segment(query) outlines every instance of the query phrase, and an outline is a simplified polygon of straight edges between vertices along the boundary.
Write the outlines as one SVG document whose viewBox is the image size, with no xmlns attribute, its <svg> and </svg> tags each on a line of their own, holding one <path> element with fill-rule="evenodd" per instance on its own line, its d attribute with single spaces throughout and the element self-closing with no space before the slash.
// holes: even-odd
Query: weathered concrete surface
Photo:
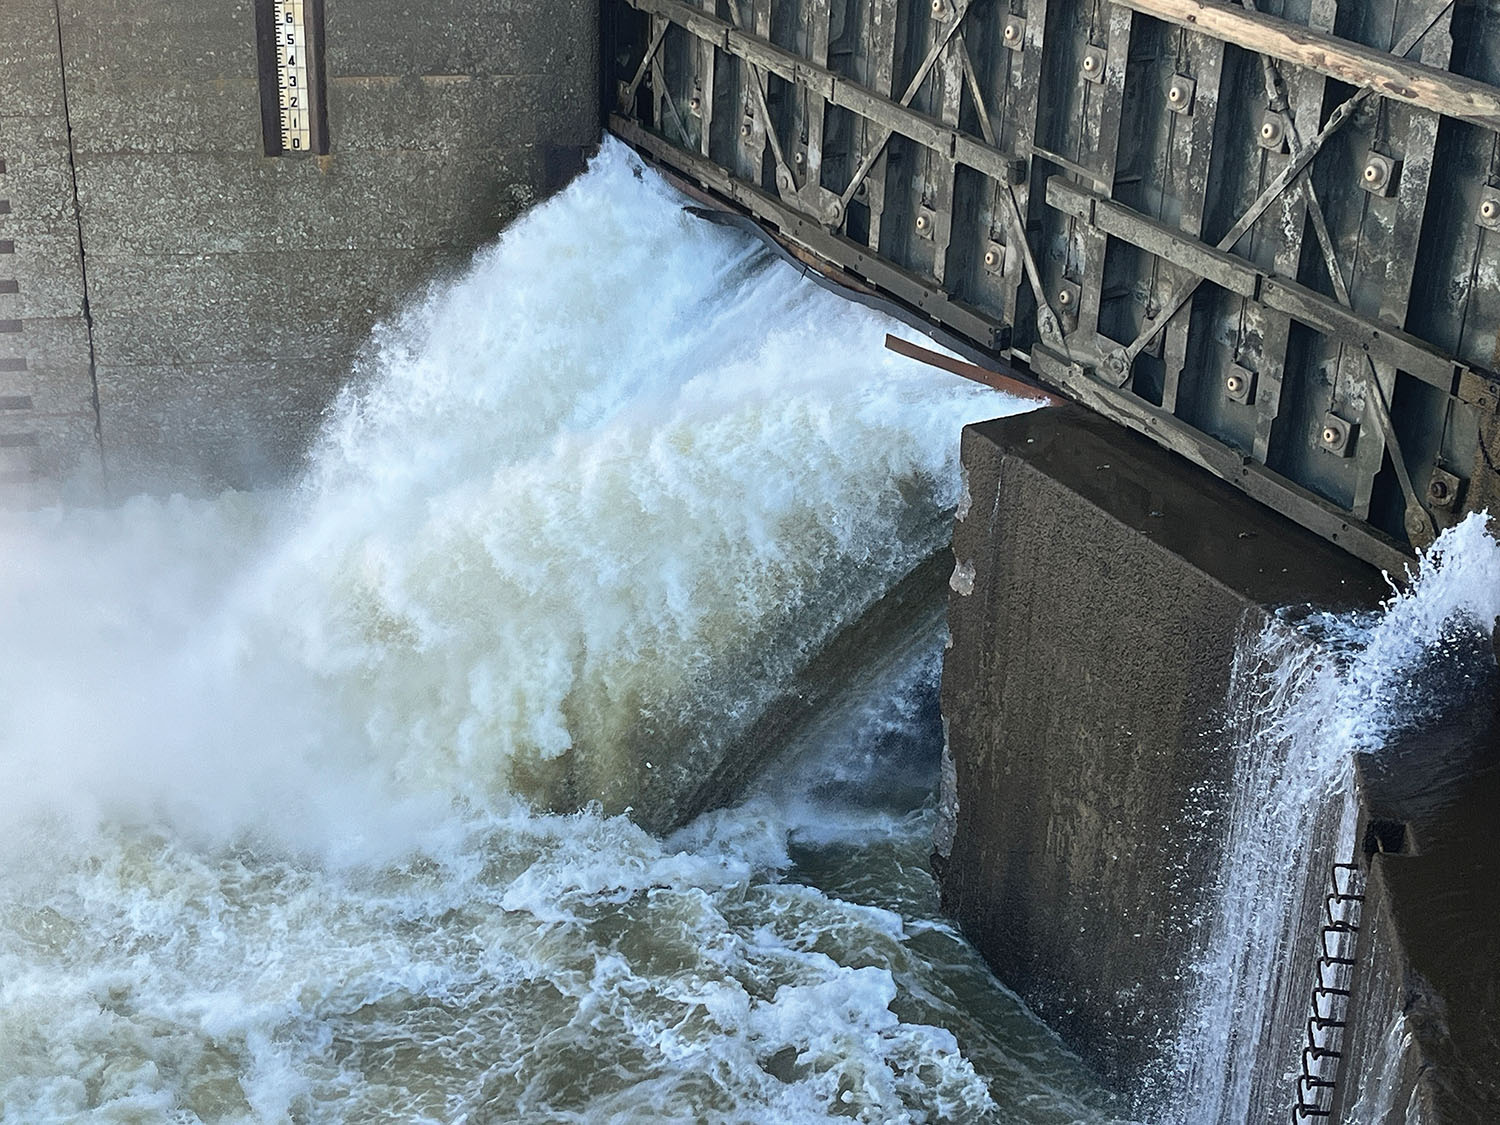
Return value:
<svg viewBox="0 0 1500 1125">
<path fill-rule="evenodd" d="M 1311 603 L 1334 609 L 1374 604 L 1385 587 L 1378 574 L 1151 443 L 1073 406 L 968 427 L 962 445 L 970 500 L 956 527 L 950 649 L 944 667 L 943 702 L 953 774 L 945 804 L 953 819 L 949 851 L 936 857 L 946 906 L 995 969 L 1104 1079 L 1125 1094 L 1136 1093 L 1180 1015 L 1188 966 L 1201 947 L 1202 891 L 1218 870 L 1219 795 L 1232 778 L 1233 758 L 1217 735 L 1239 629 L 1267 607 Z"/>
<path fill-rule="evenodd" d="M 58 480 L 80 477 L 87 486 L 98 486 L 100 465 L 87 324 L 84 318 L 82 267 L 53 0 L 7 0 L 0 26 L 0 318 L 10 330 L 0 334 L 0 494 L 10 502 L 33 503 L 53 499 Z"/>
<path fill-rule="evenodd" d="M 1458 637 L 1417 679 L 1416 697 L 1427 703 L 1378 755 L 1359 758 L 1358 765 L 1368 876 L 1351 1002 L 1355 1014 L 1347 1040 L 1335 1120 L 1355 1119 L 1366 1125 L 1405 1124 L 1409 1104 L 1420 1106 L 1422 1122 L 1470 1125 L 1500 1121 L 1500 930 L 1500 860 L 1494 845 L 1496 811 L 1500 809 L 1500 676 L 1492 649 L 1483 636 Z"/>
<path fill-rule="evenodd" d="M 263 145 L 254 6 L 247 0 L 209 5 L 164 5 L 147 0 L 8 0 L 0 32 L 0 193 L 0 239 L 15 241 L 15 255 L 0 254 L 0 317 L 23 320 L 15 339 L 0 333 L 0 358 L 25 359 L 25 372 L 0 372 L 0 400 L 31 395 L 32 409 L 0 410 L 0 433 L 19 430 L 39 434 L 25 470 L 27 478 L 57 479 L 103 460 L 111 490 L 244 487 L 291 471 L 372 325 L 435 276 L 458 268 L 524 206 L 541 197 L 598 133 L 597 4 L 536 5 L 514 0 L 439 0 L 418 6 L 388 0 L 326 0 L 328 157 L 266 158 Z M 84 321 L 85 269 L 92 336 Z"/>
</svg>

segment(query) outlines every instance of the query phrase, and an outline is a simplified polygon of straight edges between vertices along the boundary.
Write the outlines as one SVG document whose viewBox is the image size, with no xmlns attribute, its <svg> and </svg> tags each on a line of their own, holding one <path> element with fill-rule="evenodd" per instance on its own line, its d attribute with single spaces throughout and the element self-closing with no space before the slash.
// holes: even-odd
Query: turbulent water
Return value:
<svg viewBox="0 0 1500 1125">
<path fill-rule="evenodd" d="M 958 489 L 959 425 L 1021 406 L 883 351 L 884 320 L 818 290 L 741 237 L 698 221 L 621 147 L 611 145 L 573 188 L 518 223 L 457 282 L 435 290 L 377 336 L 295 489 L 206 500 L 136 498 L 116 508 L 0 515 L 0 1120 L 17 1125 L 56 1121 L 1055 1122 L 1104 1119 L 1110 1101 L 940 920 L 926 867 L 936 755 L 935 635 L 886 655 L 767 770 L 749 798 L 662 840 L 621 814 L 679 793 L 684 769 L 737 738 L 823 642 L 942 542 Z"/>
<path fill-rule="evenodd" d="M 664 838 L 647 833 L 726 747 L 735 747 L 823 644 L 943 542 L 960 492 L 955 449 L 961 423 L 1023 406 L 894 356 L 881 347 L 891 323 L 819 290 L 739 235 L 701 222 L 618 145 L 566 192 L 520 221 L 458 281 L 435 289 L 377 335 L 294 488 L 203 500 L 138 498 L 111 509 L 0 515 L 0 1122 L 55 1122 L 1103 1122 L 1121 1111 L 940 918 L 927 864 L 941 731 L 934 695 L 940 634 L 907 637 L 875 654 L 792 742 L 755 749 L 769 762 L 745 798 Z M 1296 882 L 1315 823 L 1346 793 L 1349 752 L 1379 746 L 1383 718 L 1403 708 L 1401 671 L 1460 622 L 1495 617 L 1500 551 L 1475 520 L 1442 539 L 1413 590 L 1370 621 L 1286 620 L 1245 642 L 1228 727 L 1243 762 L 1225 838 L 1225 873 L 1205 899 L 1205 953 L 1162 1119 L 1230 1120 L 1244 1107 L 1273 966 L 1298 909 Z"/>
</svg>

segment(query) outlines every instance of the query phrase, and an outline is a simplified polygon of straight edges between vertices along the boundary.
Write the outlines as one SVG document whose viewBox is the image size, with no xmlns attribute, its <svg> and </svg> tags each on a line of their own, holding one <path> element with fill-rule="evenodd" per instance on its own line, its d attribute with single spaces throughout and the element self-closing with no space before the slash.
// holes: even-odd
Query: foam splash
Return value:
<svg viewBox="0 0 1500 1125">
<path fill-rule="evenodd" d="M 303 483 L 291 496 L 131 503 L 119 512 L 3 518 L 5 556 L 26 561 L 22 580 L 7 583 L 0 670 L 10 688 L 0 708 L 0 826 L 36 801 L 89 816 L 166 821 L 206 835 L 266 828 L 280 839 L 357 856 L 441 822 L 452 799 L 492 809 L 514 792 L 567 808 L 598 799 L 610 812 L 671 798 L 824 641 L 942 541 L 957 492 L 955 442 L 964 421 L 1027 406 L 885 352 L 886 320 L 805 283 L 742 236 L 697 220 L 621 146 L 612 144 L 574 188 L 521 220 L 454 285 L 436 289 L 377 337 L 373 355 L 335 410 Z"/>
<path fill-rule="evenodd" d="M 819 644 L 940 543 L 956 493 L 959 425 L 1021 406 L 893 356 L 881 347 L 887 321 L 814 288 L 734 234 L 687 218 L 673 194 L 613 143 L 569 191 L 519 223 L 456 284 L 435 291 L 377 337 L 373 358 L 333 414 L 304 482 L 291 492 L 205 501 L 136 499 L 114 511 L 0 516 L 6 574 L 0 610 L 0 1121 L 752 1121 L 1069 1121 L 1096 1115 L 1097 1099 L 1064 1054 L 996 987 L 914 891 L 889 904 L 844 899 L 791 878 L 801 814 L 766 794 L 664 841 L 595 805 L 571 815 L 542 815 L 517 796 L 625 804 L 649 794 L 654 775 L 723 746 Z M 922 850 L 920 817 L 863 817 L 864 836 Z M 996 1107 L 987 1081 L 1022 1108 Z"/>
</svg>

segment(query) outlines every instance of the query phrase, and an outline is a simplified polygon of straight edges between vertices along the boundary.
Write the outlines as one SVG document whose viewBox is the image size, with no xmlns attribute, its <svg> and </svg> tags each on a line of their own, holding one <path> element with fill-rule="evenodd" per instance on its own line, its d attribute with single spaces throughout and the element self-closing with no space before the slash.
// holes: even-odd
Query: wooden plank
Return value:
<svg viewBox="0 0 1500 1125">
<path fill-rule="evenodd" d="M 1351 85 L 1371 89 L 1381 95 L 1500 132 L 1500 88 L 1326 34 L 1277 17 L 1255 13 L 1214 0 L 1110 0 L 1114 4 L 1202 33 L 1238 46 L 1312 69 Z"/>
<path fill-rule="evenodd" d="M 1178 30 L 1173 73 L 1186 75 L 1196 81 L 1196 97 L 1188 113 L 1173 115 L 1170 121 L 1168 181 L 1176 183 L 1179 206 L 1178 225 L 1184 234 L 1201 240 L 1213 165 L 1214 141 L 1222 89 L 1225 46 L 1221 42 Z M 1162 406 L 1169 411 L 1175 411 L 1183 374 L 1188 366 L 1192 345 L 1192 304 L 1171 317 L 1162 339 Z M 1157 308 L 1168 297 L 1178 280 L 1156 273 L 1152 279 L 1150 303 Z"/>
<path fill-rule="evenodd" d="M 710 156 L 714 111 L 716 46 L 710 42 L 695 37 L 696 55 L 696 71 L 695 96 L 698 100 L 698 112 L 700 136 L 700 151 L 705 156 Z M 706 9 L 712 10 L 716 8 L 717 0 L 701 0 Z"/>
<path fill-rule="evenodd" d="M 1023 49 L 1019 52 L 1002 50 L 1007 59 L 1007 87 L 1000 147 L 1027 154 L 1037 133 L 1038 115 L 1046 111 L 1039 96 L 1044 52 L 1043 36 L 1047 22 L 1047 0 L 1027 0 L 1027 20 Z M 1007 209 L 1020 218 L 1019 230 L 1011 231 L 1006 259 L 1004 278 L 1005 319 L 1008 323 L 1019 324 L 1025 311 L 1023 289 L 1027 283 L 1028 259 L 1034 261 L 1027 224 L 1031 210 L 1032 179 L 1029 162 L 1021 184 L 1010 185 L 1002 179 L 997 186 L 997 193 L 1004 193 L 996 202 L 1000 225 L 1005 226 Z M 1007 146 L 1004 142 L 1008 134 L 1014 137 Z"/>
<path fill-rule="evenodd" d="M 1096 84 L 1080 80 L 1084 91 L 1084 117 L 1079 132 L 1081 141 L 1085 146 L 1079 162 L 1095 170 L 1113 195 L 1118 159 L 1118 154 L 1133 15 L 1128 11 L 1101 2 L 1097 16 L 1104 25 L 1088 37 L 1087 43 L 1101 37 L 1108 53 L 1102 82 Z M 1108 241 L 1103 232 L 1090 226 L 1080 232 L 1081 264 L 1079 268 L 1082 295 L 1077 308 L 1077 338 L 1107 351 L 1119 346 L 1114 342 L 1101 338 L 1100 324 L 1108 259 Z"/>
<path fill-rule="evenodd" d="M 868 0 L 867 11 L 869 16 L 867 54 L 869 69 L 867 87 L 888 98 L 894 91 L 895 45 L 898 17 L 897 7 L 882 0 Z M 887 189 L 888 161 L 878 127 L 868 118 L 860 116 L 860 149 L 852 156 L 851 165 L 858 167 L 868 152 L 879 151 L 862 186 L 869 218 L 867 244 L 877 250 L 881 244 Z"/>
<path fill-rule="evenodd" d="M 1242 301 L 1239 312 L 1240 330 L 1236 342 L 1242 361 L 1257 373 L 1253 433 L 1248 446 L 1262 464 L 1271 460 L 1275 446 L 1281 463 L 1306 457 L 1309 451 L 1305 437 L 1308 422 L 1295 410 L 1283 417 L 1283 392 L 1288 383 L 1304 388 L 1300 398 L 1311 397 L 1316 381 L 1316 362 L 1302 349 L 1292 349 L 1292 324 L 1286 316 L 1277 316 L 1259 300 Z M 1286 119 L 1287 141 L 1285 154 L 1262 150 L 1263 176 L 1275 175 L 1300 157 L 1306 139 L 1317 136 L 1328 83 L 1326 75 L 1307 68 L 1282 68 L 1272 56 L 1260 57 L 1265 107 L 1282 109 Z M 1251 230 L 1252 255 L 1274 274 L 1290 278 L 1299 277 L 1303 238 L 1314 195 L 1311 174 L 1298 181 Z M 1337 16 L 1338 0 L 1310 0 L 1306 24 L 1314 33 L 1331 34 Z M 1325 453 L 1311 451 L 1322 463 L 1314 474 L 1334 472 Z"/>
<path fill-rule="evenodd" d="M 932 233 L 932 276 L 942 284 L 949 278 L 949 252 L 954 226 L 954 199 L 956 176 L 954 158 L 951 153 L 947 156 L 929 156 L 929 181 L 935 218 L 935 228 Z M 941 119 L 957 139 L 964 83 L 964 72 L 960 55 L 961 35 L 955 34 L 943 49 L 934 73 L 938 106 Z"/>
</svg>

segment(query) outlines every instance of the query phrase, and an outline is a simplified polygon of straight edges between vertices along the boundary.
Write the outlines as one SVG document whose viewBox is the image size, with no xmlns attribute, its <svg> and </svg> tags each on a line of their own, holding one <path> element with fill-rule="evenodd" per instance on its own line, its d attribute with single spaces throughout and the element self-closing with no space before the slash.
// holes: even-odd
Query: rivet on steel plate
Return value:
<svg viewBox="0 0 1500 1125">
<path fill-rule="evenodd" d="M 1277 152 L 1284 151 L 1286 136 L 1285 123 L 1279 115 L 1268 115 L 1263 119 L 1258 135 L 1258 142 L 1262 148 Z"/>
<path fill-rule="evenodd" d="M 1326 451 L 1342 456 L 1347 456 L 1350 450 L 1353 428 L 1352 424 L 1332 414 L 1325 414 L 1320 434 L 1320 444 Z"/>
<path fill-rule="evenodd" d="M 1441 510 L 1453 510 L 1457 507 L 1464 481 L 1461 478 L 1440 468 L 1434 467 L 1427 489 L 1427 497 L 1432 506 Z"/>
<path fill-rule="evenodd" d="M 1394 190 L 1399 163 L 1392 158 L 1383 154 L 1371 151 L 1366 156 L 1361 173 L 1361 187 L 1366 191 L 1376 195 L 1389 196 Z"/>
<path fill-rule="evenodd" d="M 1231 400 L 1247 404 L 1253 401 L 1254 375 L 1251 371 L 1238 365 L 1234 365 L 1229 370 L 1224 381 L 1224 392 Z"/>
<path fill-rule="evenodd" d="M 1167 92 L 1167 98 L 1168 108 L 1172 111 L 1181 114 L 1191 113 L 1195 91 L 1195 81 L 1187 76 L 1178 75 L 1173 77 Z"/>
<path fill-rule="evenodd" d="M 1081 64 L 1082 76 L 1090 82 L 1099 83 L 1103 81 L 1106 67 L 1107 55 L 1102 49 L 1090 46 L 1086 48 Z"/>
</svg>

